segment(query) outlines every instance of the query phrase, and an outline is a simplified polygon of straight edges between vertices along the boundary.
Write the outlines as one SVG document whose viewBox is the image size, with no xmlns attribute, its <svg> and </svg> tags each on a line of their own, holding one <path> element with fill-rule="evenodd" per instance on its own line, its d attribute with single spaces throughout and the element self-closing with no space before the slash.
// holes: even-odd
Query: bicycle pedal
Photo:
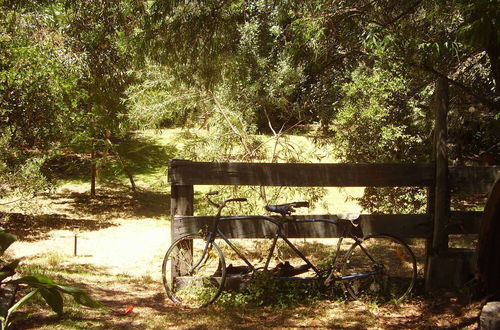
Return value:
<svg viewBox="0 0 500 330">
<path fill-rule="evenodd" d="M 226 269 L 226 273 L 229 274 L 235 275 L 236 274 L 241 274 L 241 275 L 245 274 L 250 273 L 252 269 L 248 266 L 233 266 L 231 263 Z"/>
<path fill-rule="evenodd" d="M 283 262 L 285 263 L 280 262 L 272 271 L 273 272 L 275 276 L 295 276 L 304 273 L 308 271 L 310 267 L 308 264 L 304 264 L 300 266 L 296 267 L 292 265 L 287 261 Z"/>
</svg>

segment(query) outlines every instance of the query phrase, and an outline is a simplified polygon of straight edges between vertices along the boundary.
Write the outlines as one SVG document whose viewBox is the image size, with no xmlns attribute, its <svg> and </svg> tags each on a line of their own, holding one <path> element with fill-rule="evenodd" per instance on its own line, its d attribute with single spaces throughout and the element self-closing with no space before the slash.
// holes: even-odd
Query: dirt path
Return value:
<svg viewBox="0 0 500 330">
<path fill-rule="evenodd" d="M 149 276 L 156 281 L 161 278 L 160 269 L 163 255 L 170 244 L 170 226 L 168 222 L 159 220 L 146 219 L 142 220 L 113 220 L 108 223 L 109 227 L 101 230 L 77 232 L 77 256 L 74 256 L 74 250 L 75 230 L 56 230 L 50 231 L 45 239 L 36 241 L 19 241 L 14 243 L 10 250 L 14 258 L 35 259 L 48 256 L 59 259 L 68 264 L 74 264 L 91 265 L 99 268 L 111 275 L 129 275 L 135 277 Z"/>
</svg>

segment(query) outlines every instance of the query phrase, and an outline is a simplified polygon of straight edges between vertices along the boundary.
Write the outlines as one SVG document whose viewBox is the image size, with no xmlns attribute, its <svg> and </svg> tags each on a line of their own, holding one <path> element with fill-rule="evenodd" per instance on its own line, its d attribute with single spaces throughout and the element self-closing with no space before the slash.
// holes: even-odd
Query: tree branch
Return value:
<svg viewBox="0 0 500 330">
<path fill-rule="evenodd" d="M 250 149 L 245 140 L 246 138 L 243 133 L 240 132 L 237 127 L 233 125 L 217 99 L 213 94 L 209 92 L 210 96 L 211 95 L 215 105 L 218 110 L 222 115 L 224 119 L 229 126 L 233 133 L 237 135 L 239 138 L 245 151 L 250 158 L 252 154 L 252 153 Z"/>
<path fill-rule="evenodd" d="M 455 86 L 459 88 L 468 94 L 472 96 L 485 105 L 486 105 L 492 109 L 498 108 L 498 101 L 496 102 L 483 96 L 476 93 L 470 87 L 466 86 L 460 82 L 450 78 L 445 74 L 438 71 L 432 67 L 426 64 L 413 62 L 410 60 L 409 64 L 422 69 L 438 77 L 446 80 L 450 84 Z"/>
</svg>

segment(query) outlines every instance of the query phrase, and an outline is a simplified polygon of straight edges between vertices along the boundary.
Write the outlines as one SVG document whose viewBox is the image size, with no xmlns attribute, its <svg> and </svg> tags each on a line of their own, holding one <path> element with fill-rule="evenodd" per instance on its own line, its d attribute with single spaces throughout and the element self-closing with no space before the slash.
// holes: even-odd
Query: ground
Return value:
<svg viewBox="0 0 500 330">
<path fill-rule="evenodd" d="M 1 221 L 4 228 L 18 235 L 19 239 L 11 248 L 6 258 L 22 258 L 22 271 L 26 273 L 42 273 L 50 276 L 60 282 L 86 288 L 94 298 L 109 306 L 110 312 L 80 307 L 68 300 L 64 315 L 59 318 L 38 300 L 25 308 L 30 314 L 29 318 L 16 324 L 18 329 L 161 329 L 168 328 L 191 329 L 221 328 L 293 328 L 394 329 L 408 328 L 425 329 L 444 329 L 477 328 L 479 302 L 472 302 L 463 294 L 449 293 L 432 296 L 424 296 L 419 292 L 407 302 L 395 304 L 382 304 L 348 301 L 341 297 L 336 300 L 319 300 L 288 306 L 215 305 L 201 310 L 182 309 L 167 299 L 161 284 L 161 268 L 162 256 L 170 243 L 170 222 L 166 215 L 169 209 L 168 195 L 160 192 L 141 191 L 134 195 L 130 194 L 124 186 L 101 188 L 96 199 L 90 199 L 84 186 L 62 186 L 55 195 L 38 197 L 35 209 L 32 202 L 30 210 L 4 206 L 0 211 Z M 132 304 L 133 310 L 129 315 L 120 315 Z M 77 256 L 74 255 L 75 234 L 77 238 Z"/>
</svg>

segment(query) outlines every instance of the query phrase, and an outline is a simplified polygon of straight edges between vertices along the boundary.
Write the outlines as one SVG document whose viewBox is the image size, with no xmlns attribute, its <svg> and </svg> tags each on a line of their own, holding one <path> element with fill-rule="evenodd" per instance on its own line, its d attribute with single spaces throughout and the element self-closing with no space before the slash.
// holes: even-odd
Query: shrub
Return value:
<svg viewBox="0 0 500 330">
<path fill-rule="evenodd" d="M 13 314 L 39 293 L 53 311 L 60 315 L 63 313 L 63 294 L 71 295 L 75 301 L 81 305 L 93 308 L 100 308 L 107 310 L 101 303 L 92 299 L 85 290 L 58 284 L 48 277 L 43 275 L 30 276 L 26 276 L 15 279 L 11 278 L 16 274 L 16 269 L 19 264 L 20 260 L 16 260 L 9 262 L 5 262 L 1 259 L 0 278 L 0 288 L 4 288 L 8 284 L 26 286 L 33 289 L 25 295 L 11 306 L 3 307 L 0 311 L 1 330 L 10 328 L 12 324 L 24 317 L 17 317 Z M 0 257 L 10 245 L 16 241 L 17 237 L 0 229 Z"/>
</svg>

